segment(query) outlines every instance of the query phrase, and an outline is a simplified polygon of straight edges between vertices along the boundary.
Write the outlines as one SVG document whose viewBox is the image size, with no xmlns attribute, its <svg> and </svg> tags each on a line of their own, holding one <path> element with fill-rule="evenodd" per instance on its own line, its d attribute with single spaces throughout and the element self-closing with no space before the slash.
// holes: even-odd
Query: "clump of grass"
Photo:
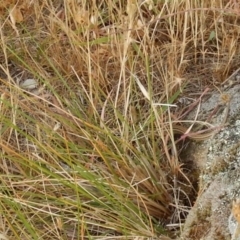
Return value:
<svg viewBox="0 0 240 240">
<path fill-rule="evenodd" d="M 230 25 L 233 32 L 237 30 L 234 5 L 221 5 L 222 1 L 194 3 L 187 1 L 180 3 L 176 1 L 144 2 L 140 4 L 134 1 L 122 1 L 80 2 L 73 0 L 63 2 L 43 0 L 32 3 L 21 1 L 15 6 L 23 15 L 23 19 L 14 23 L 13 5 L 2 5 L 1 50 L 0 58 L 1 66 L 0 126 L 1 132 L 1 163 L 0 167 L 2 188 L 0 205 L 2 216 L 1 232 L 8 239 L 104 239 L 139 239 L 143 237 L 158 237 L 166 232 L 165 224 L 170 222 L 180 224 L 182 216 L 186 214 L 184 203 L 185 195 L 181 193 L 173 182 L 185 174 L 177 157 L 172 157 L 169 151 L 170 146 L 175 147 L 173 135 L 168 131 L 174 109 L 172 105 L 179 96 L 186 86 L 213 84 L 212 80 L 203 80 L 212 74 L 225 76 L 234 68 L 238 58 L 238 49 L 233 43 L 239 38 L 226 32 Z M 27 78 L 36 78 L 39 84 L 38 88 L 31 92 L 21 89 L 19 83 Z"/>
</svg>

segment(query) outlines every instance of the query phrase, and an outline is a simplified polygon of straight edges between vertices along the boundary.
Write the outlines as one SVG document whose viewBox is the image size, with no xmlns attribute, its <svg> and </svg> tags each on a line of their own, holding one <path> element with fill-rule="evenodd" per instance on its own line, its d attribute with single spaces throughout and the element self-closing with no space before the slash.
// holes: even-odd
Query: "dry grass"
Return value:
<svg viewBox="0 0 240 240">
<path fill-rule="evenodd" d="M 181 120 L 179 109 L 172 106 L 179 96 L 189 97 L 192 92 L 197 94 L 203 92 L 206 86 L 218 85 L 238 67 L 239 57 L 239 20 L 240 9 L 236 1 L 141 1 L 90 1 L 64 0 L 61 4 L 56 0 L 27 1 L 23 0 L 14 5 L 14 1 L 4 1 L 0 3 L 1 42 L 0 61 L 1 93 L 0 111 L 1 146 L 0 177 L 2 186 L 0 203 L 1 215 L 0 231 L 3 239 L 132 239 L 157 238 L 166 232 L 165 224 L 180 224 L 187 213 L 186 195 L 173 184 L 180 180 L 188 184 L 181 162 L 169 152 L 170 146 L 175 147 L 173 135 L 171 131 L 171 120 L 176 119 Z M 37 79 L 39 88 L 29 92 L 20 88 L 19 84 L 27 78 Z"/>
</svg>

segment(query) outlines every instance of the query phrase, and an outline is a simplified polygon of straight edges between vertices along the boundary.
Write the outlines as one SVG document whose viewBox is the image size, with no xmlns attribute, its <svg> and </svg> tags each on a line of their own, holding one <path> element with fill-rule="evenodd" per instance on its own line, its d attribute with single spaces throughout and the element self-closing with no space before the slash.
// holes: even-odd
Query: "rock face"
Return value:
<svg viewBox="0 0 240 240">
<path fill-rule="evenodd" d="M 214 121 L 214 125 L 218 125 L 225 121 L 228 125 L 224 127 L 210 139 L 200 144 L 192 143 L 187 151 L 187 157 L 192 159 L 200 170 L 199 185 L 199 190 L 197 198 L 187 217 L 179 239 L 188 240 L 221 240 L 225 239 L 234 240 L 240 239 L 240 199 L 240 171 L 240 84 L 236 82 L 235 86 L 231 86 L 229 89 L 225 90 L 221 93 L 216 93 L 203 103 L 200 110 L 199 115 L 204 116 L 210 115 L 217 106 L 219 106 L 219 110 Z M 191 114 L 190 119 L 194 119 L 196 112 Z"/>
</svg>

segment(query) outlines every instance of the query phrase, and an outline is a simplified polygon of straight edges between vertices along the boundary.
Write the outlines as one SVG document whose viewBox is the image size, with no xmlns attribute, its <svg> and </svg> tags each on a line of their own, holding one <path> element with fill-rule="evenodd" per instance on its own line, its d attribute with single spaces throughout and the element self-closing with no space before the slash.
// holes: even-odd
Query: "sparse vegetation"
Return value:
<svg viewBox="0 0 240 240">
<path fill-rule="evenodd" d="M 0 193 L 1 229 L 2 239 L 159 239 L 160 235 L 172 235 L 166 224 L 174 224 L 173 234 L 177 234 L 191 204 L 190 199 L 194 196 L 188 196 L 175 184 L 180 181 L 184 184 L 189 184 L 183 165 L 170 149 L 176 150 L 172 127 L 172 121 L 182 121 L 186 109 L 175 108 L 176 99 L 188 97 L 192 100 L 203 92 L 206 86 L 217 86 L 239 66 L 239 17 L 240 9 L 236 1 L 215 0 L 211 1 L 162 1 L 108 0 L 104 1 L 52 0 L 17 1 L 3 0 L 0 4 L 0 47 L 0 112 L 1 148 L 0 175 L 2 188 Z M 35 79 L 39 85 L 34 89 L 21 85 L 27 79 Z"/>
</svg>

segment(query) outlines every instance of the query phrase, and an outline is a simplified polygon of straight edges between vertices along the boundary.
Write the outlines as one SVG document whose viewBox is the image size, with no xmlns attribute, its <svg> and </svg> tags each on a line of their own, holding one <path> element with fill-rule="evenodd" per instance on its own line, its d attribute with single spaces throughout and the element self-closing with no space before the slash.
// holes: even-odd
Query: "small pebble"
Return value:
<svg viewBox="0 0 240 240">
<path fill-rule="evenodd" d="M 23 82 L 21 82 L 19 86 L 23 89 L 25 90 L 29 90 L 29 91 L 34 89 L 37 88 L 38 84 L 36 80 L 34 79 L 28 79 L 24 80 Z"/>
</svg>

